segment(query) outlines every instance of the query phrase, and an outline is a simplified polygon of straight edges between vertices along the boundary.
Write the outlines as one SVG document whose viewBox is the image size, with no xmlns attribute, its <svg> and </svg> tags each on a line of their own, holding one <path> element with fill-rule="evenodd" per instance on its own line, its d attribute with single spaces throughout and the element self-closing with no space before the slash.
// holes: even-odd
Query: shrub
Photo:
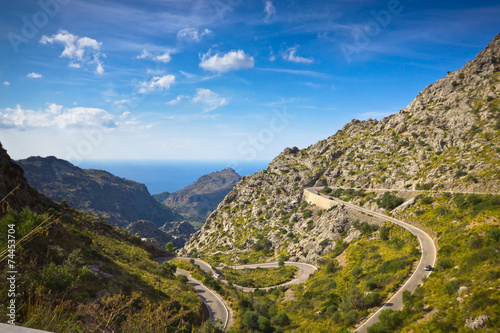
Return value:
<svg viewBox="0 0 500 333">
<path fill-rule="evenodd" d="M 176 279 L 177 280 L 184 284 L 186 284 L 188 281 L 188 277 L 184 275 L 180 274 L 175 277 Z"/>
<path fill-rule="evenodd" d="M 370 333 L 394 332 L 399 327 L 403 324 L 404 317 L 402 311 L 385 310 L 380 313 L 379 318 L 380 322 L 368 328 L 367 332 Z"/>
<path fill-rule="evenodd" d="M 303 218 L 307 218 L 311 217 L 312 213 L 312 211 L 308 209 L 309 210 L 305 210 L 303 213 Z"/>
<path fill-rule="evenodd" d="M 290 320 L 287 314 L 282 312 L 280 312 L 275 316 L 271 318 L 271 323 L 276 326 L 286 326 L 290 324 Z"/>
<path fill-rule="evenodd" d="M 380 238 L 383 240 L 387 240 L 389 239 L 390 227 L 384 226 L 380 228 Z"/>
<path fill-rule="evenodd" d="M 327 194 L 332 193 L 333 190 L 329 187 L 327 186 L 325 186 L 320 192 Z"/>
<path fill-rule="evenodd" d="M 45 287 L 51 290 L 58 291 L 63 291 L 70 287 L 74 279 L 68 266 L 57 266 L 53 263 L 51 263 L 47 266 L 46 266 L 42 274 L 42 280 Z"/>
<path fill-rule="evenodd" d="M 344 323 L 346 326 L 350 326 L 356 323 L 358 319 L 358 313 L 357 311 L 353 309 L 346 313 L 345 312 L 344 319 Z"/>
<path fill-rule="evenodd" d="M 431 204 L 433 202 L 433 198 L 426 196 L 422 196 L 420 200 L 421 204 L 426 205 Z"/>
<path fill-rule="evenodd" d="M 471 194 L 469 195 L 468 195 L 466 200 L 468 204 L 473 206 L 476 205 L 480 204 L 482 201 L 483 200 L 481 196 L 476 194 Z"/>
<path fill-rule="evenodd" d="M 377 306 L 381 304 L 383 300 L 383 298 L 381 294 L 377 292 L 372 292 L 368 294 L 367 294 L 365 298 L 365 302 L 367 307 L 372 307 Z"/>
<path fill-rule="evenodd" d="M 469 248 L 470 250 L 474 250 L 482 248 L 483 244 L 483 239 L 480 237 L 472 237 L 474 238 L 470 238 L 468 242 Z"/>
<path fill-rule="evenodd" d="M 376 202 L 378 206 L 387 210 L 392 210 L 403 203 L 404 201 L 403 199 L 394 195 L 389 192 L 385 192 L 382 198 L 378 198 Z"/>
<path fill-rule="evenodd" d="M 174 247 L 172 242 L 168 242 L 165 246 L 165 250 L 168 252 L 175 253 L 175 252 L 177 249 L 178 248 Z"/>
<path fill-rule="evenodd" d="M 248 310 L 244 313 L 242 321 L 242 326 L 247 328 L 250 329 L 258 329 L 259 325 L 258 321 L 259 317 L 254 311 L 250 311 Z"/>
<path fill-rule="evenodd" d="M 495 228 L 491 230 L 490 230 L 488 234 L 488 237 L 495 241 L 495 242 L 499 242 L 500 240 L 500 228 Z"/>
<path fill-rule="evenodd" d="M 446 283 L 444 290 L 447 294 L 452 295 L 457 292 L 460 286 L 463 285 L 464 281 L 460 279 L 455 279 L 457 280 L 453 280 Z"/>
<path fill-rule="evenodd" d="M 447 269 L 452 268 L 454 264 L 452 260 L 449 258 L 443 258 L 439 260 L 436 266 L 437 269 L 439 270 L 443 270 Z"/>
<path fill-rule="evenodd" d="M 434 187 L 434 183 L 432 182 L 428 183 L 420 184 L 417 184 L 416 189 L 419 190 L 430 190 Z"/>
<path fill-rule="evenodd" d="M 351 274 L 352 276 L 356 278 L 358 278 L 362 275 L 363 271 L 362 267 L 358 266 L 356 266 L 352 269 Z"/>
<path fill-rule="evenodd" d="M 272 247 L 272 242 L 268 239 L 265 237 L 258 241 L 253 245 L 253 249 L 256 251 L 261 251 L 267 249 L 271 249 Z"/>
<path fill-rule="evenodd" d="M 375 281 L 373 280 L 371 280 L 367 282 L 366 287 L 368 290 L 372 291 L 380 287 L 379 284 Z"/>
<path fill-rule="evenodd" d="M 157 267 L 157 274 L 163 277 L 168 278 L 173 278 L 177 268 L 173 263 L 170 263 L 166 261 Z"/>
</svg>

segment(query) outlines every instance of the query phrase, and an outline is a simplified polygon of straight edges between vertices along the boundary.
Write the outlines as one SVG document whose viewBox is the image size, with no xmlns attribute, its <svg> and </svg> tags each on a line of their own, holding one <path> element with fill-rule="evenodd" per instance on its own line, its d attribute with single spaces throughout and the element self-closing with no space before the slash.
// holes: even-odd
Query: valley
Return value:
<svg viewBox="0 0 500 333">
<path fill-rule="evenodd" d="M 0 240 L 1 287 L 6 289 L 9 260 L 15 260 L 19 271 L 14 302 L 19 306 L 14 318 L 23 326 L 58 332 L 186 332 L 200 333 L 359 332 L 366 333 L 397 332 L 496 332 L 500 323 L 500 33 L 471 61 L 425 88 L 403 110 L 382 119 L 352 120 L 332 135 L 305 148 L 287 147 L 259 172 L 241 177 L 231 168 L 205 175 L 180 191 L 151 195 L 145 185 L 99 170 L 83 169 L 56 157 L 33 157 L 14 161 L 0 145 L 0 231 L 7 235 L 11 229 L 18 240 L 15 257 L 5 237 Z M 0 317 L 4 323 L 10 318 L 6 306 L 1 306 Z M 4 292 L 0 298 L 1 305 L 12 302 Z"/>
</svg>

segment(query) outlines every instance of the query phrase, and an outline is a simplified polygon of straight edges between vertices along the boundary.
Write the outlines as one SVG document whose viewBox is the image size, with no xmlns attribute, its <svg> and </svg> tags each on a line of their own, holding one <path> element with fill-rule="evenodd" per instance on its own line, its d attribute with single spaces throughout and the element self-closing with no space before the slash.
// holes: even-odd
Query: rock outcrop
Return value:
<svg viewBox="0 0 500 333">
<path fill-rule="evenodd" d="M 1 204 L 0 217 L 4 214 L 8 207 L 17 210 L 21 210 L 26 207 L 38 213 L 43 213 L 56 204 L 40 193 L 28 183 L 23 175 L 23 169 L 13 162 L 7 152 L 0 143 L 0 200 L 4 199 Z"/>
</svg>

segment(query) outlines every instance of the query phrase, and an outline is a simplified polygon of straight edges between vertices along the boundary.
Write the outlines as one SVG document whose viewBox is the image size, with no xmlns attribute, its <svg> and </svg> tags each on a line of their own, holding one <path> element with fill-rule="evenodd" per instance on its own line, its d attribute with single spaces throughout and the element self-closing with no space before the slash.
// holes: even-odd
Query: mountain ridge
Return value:
<svg viewBox="0 0 500 333">
<path fill-rule="evenodd" d="M 285 255 L 297 260 L 314 262 L 321 256 L 317 242 L 325 241 L 335 245 L 329 225 L 337 225 L 340 231 L 349 229 L 352 219 L 342 215 L 342 207 L 325 213 L 314 222 L 313 212 L 302 200 L 302 189 L 309 187 L 338 186 L 375 188 L 428 189 L 493 192 L 497 194 L 500 188 L 499 151 L 500 110 L 499 106 L 500 34 L 498 34 L 485 49 L 463 67 L 423 89 L 406 108 L 379 121 L 371 119 L 363 121 L 354 119 L 335 134 L 304 149 L 287 148 L 272 161 L 265 170 L 243 178 L 209 217 L 201 230 L 194 234 L 183 249 L 184 253 L 215 257 L 228 263 L 247 259 L 270 260 Z M 253 256 L 254 245 L 264 238 L 269 250 Z M 323 220 L 331 221 L 328 225 Z"/>
<path fill-rule="evenodd" d="M 140 220 L 150 220 L 159 227 L 163 225 L 168 221 L 176 220 L 180 217 L 169 209 L 158 204 L 150 194 L 144 184 L 118 177 L 106 171 L 91 169 L 82 169 L 64 160 L 59 159 L 53 156 L 45 157 L 37 156 L 15 162 L 24 169 L 24 173 L 29 183 L 46 195 L 57 201 L 65 200 L 75 208 L 97 215 L 105 217 L 110 223 L 122 226 L 126 226 L 131 223 Z"/>
<path fill-rule="evenodd" d="M 182 214 L 185 220 L 199 223 L 204 222 L 209 215 L 232 189 L 234 184 L 241 180 L 241 176 L 237 174 L 232 168 L 227 168 L 220 171 L 210 173 L 199 178 L 194 182 L 188 186 L 178 191 L 172 193 L 164 192 L 152 196 L 158 201 Z"/>
</svg>

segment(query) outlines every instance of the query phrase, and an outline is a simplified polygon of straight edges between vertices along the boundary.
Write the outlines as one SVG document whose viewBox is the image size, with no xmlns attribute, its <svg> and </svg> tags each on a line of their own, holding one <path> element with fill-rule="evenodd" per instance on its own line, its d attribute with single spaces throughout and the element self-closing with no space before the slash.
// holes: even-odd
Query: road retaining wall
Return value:
<svg viewBox="0 0 500 333">
<path fill-rule="evenodd" d="M 322 209 L 328 209 L 335 205 L 339 204 L 335 202 L 334 201 L 322 196 L 316 194 L 316 192 L 311 192 L 307 190 L 304 190 L 304 200 L 309 203 L 317 206 Z"/>
</svg>

